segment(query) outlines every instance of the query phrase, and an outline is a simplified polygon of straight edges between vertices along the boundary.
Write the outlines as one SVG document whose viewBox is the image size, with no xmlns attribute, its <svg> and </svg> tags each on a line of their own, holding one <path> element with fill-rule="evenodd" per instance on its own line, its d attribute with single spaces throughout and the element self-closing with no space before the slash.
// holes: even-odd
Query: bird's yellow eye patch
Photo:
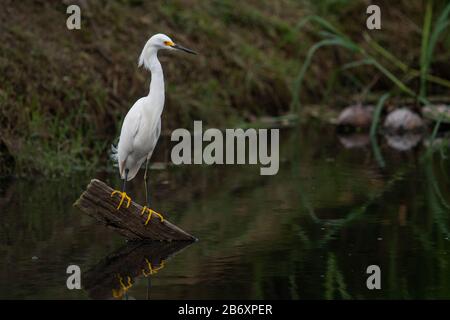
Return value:
<svg viewBox="0 0 450 320">
<path fill-rule="evenodd" d="M 169 46 L 174 46 L 174 43 L 171 41 L 164 41 L 164 45 Z"/>
</svg>

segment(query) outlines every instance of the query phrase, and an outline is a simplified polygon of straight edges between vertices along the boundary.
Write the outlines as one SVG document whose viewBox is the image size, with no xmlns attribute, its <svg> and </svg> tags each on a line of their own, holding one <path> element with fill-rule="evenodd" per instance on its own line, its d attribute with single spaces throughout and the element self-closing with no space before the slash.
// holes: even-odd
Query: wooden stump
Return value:
<svg viewBox="0 0 450 320">
<path fill-rule="evenodd" d="M 100 180 L 93 179 L 87 187 L 87 189 L 74 204 L 74 206 L 117 232 L 131 241 L 144 241 L 148 240 L 165 241 L 196 241 L 196 238 L 166 220 L 162 222 L 157 216 L 153 215 L 148 224 L 144 225 L 147 218 L 147 213 L 141 215 L 143 207 L 131 200 L 130 206 L 126 209 L 126 199 L 119 210 L 116 209 L 120 201 L 120 196 L 116 194 L 112 198 L 111 195 L 114 190 Z"/>
</svg>

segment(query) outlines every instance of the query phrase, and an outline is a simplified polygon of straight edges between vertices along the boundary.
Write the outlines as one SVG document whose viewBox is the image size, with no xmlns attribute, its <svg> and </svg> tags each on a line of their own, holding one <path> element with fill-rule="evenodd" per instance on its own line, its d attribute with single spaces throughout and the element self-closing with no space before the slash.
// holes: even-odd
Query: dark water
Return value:
<svg viewBox="0 0 450 320">
<path fill-rule="evenodd" d="M 280 172 L 275 176 L 259 176 L 259 166 L 195 166 L 173 167 L 151 171 L 153 206 L 170 220 L 199 238 L 198 242 L 182 249 L 183 245 L 169 244 L 127 245 L 121 237 L 95 222 L 72 206 L 92 176 L 80 174 L 59 181 L 8 179 L 2 180 L 0 198 L 0 298 L 55 299 L 125 298 L 132 299 L 265 299 L 347 299 L 450 298 L 450 161 L 446 159 L 447 149 L 438 150 L 432 157 L 424 157 L 426 150 L 423 140 L 406 153 L 392 148 L 393 143 L 380 136 L 378 148 L 373 148 L 365 136 L 339 137 L 329 128 L 311 127 L 282 133 Z M 66 286 L 66 267 L 72 264 L 80 265 L 82 273 L 82 290 L 68 290 Z M 366 268 L 373 263 L 381 268 L 381 290 L 368 290 L 366 286 Z M 130 185 L 132 197 L 139 202 L 144 203 L 142 173 Z M 95 176 L 113 185 L 120 185 L 116 174 L 102 174 Z"/>
</svg>

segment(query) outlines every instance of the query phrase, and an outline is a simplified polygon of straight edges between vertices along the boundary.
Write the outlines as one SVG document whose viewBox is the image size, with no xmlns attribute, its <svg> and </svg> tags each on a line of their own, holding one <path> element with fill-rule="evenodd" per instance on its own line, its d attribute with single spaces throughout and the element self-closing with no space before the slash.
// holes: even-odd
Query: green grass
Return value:
<svg viewBox="0 0 450 320">
<path fill-rule="evenodd" d="M 66 174 L 81 167 L 90 168 L 105 166 L 109 146 L 117 138 L 124 115 L 136 99 L 148 93 L 149 74 L 136 66 L 136 60 L 148 36 L 163 31 L 178 41 L 199 51 L 201 55 L 194 57 L 161 53 L 167 85 L 167 99 L 163 122 L 163 130 L 192 126 L 193 119 L 205 120 L 207 126 L 228 127 L 253 121 L 261 116 L 279 118 L 300 111 L 300 104 L 322 104 L 321 112 L 326 113 L 328 108 L 340 108 L 356 95 L 362 100 L 369 95 L 379 98 L 387 91 L 393 97 L 411 97 L 425 103 L 430 95 L 443 95 L 450 86 L 448 78 L 450 45 L 443 40 L 449 21 L 450 4 L 434 0 L 430 11 L 419 4 L 402 1 L 390 6 L 403 12 L 406 19 L 383 18 L 383 28 L 400 32 L 360 32 L 365 24 L 361 18 L 365 8 L 364 2 L 337 0 L 317 1 L 267 0 L 244 3 L 239 6 L 228 0 L 151 2 L 122 0 L 103 3 L 93 2 L 84 12 L 83 29 L 78 32 L 69 32 L 61 22 L 66 18 L 65 5 L 43 8 L 37 4 L 27 6 L 19 2 L 8 3 L 0 15 L 2 26 L 0 37 L 0 141 L 1 150 L 14 158 L 16 173 Z M 425 32 L 415 30 L 418 25 L 425 25 Z M 0 165 L 0 176 L 7 171 Z"/>
<path fill-rule="evenodd" d="M 373 140 L 377 132 L 378 125 L 380 122 L 381 117 L 381 113 L 386 101 L 390 96 L 390 95 L 391 94 L 387 93 L 383 95 L 382 95 L 379 100 L 375 108 L 374 112 L 373 119 L 370 130 L 370 135 Z"/>
<path fill-rule="evenodd" d="M 426 88 L 427 78 L 430 66 L 433 59 L 433 54 L 436 46 L 440 37 L 445 30 L 450 24 L 450 3 L 444 8 L 435 23 L 432 31 L 431 31 L 433 11 L 433 1 L 429 0 L 427 3 L 424 21 L 422 42 L 421 53 L 421 78 L 420 93 L 421 97 L 426 97 Z"/>
<path fill-rule="evenodd" d="M 426 1 L 426 9 L 424 18 L 424 22 L 422 30 L 422 39 L 421 52 L 420 67 L 421 65 L 420 72 L 420 96 L 425 98 L 426 92 L 425 93 L 426 86 L 426 75 L 428 71 L 431 58 L 429 47 L 429 41 L 431 25 L 433 13 L 433 0 Z"/>
<path fill-rule="evenodd" d="M 312 44 L 308 50 L 302 66 L 298 72 L 297 76 L 293 83 L 292 94 L 291 112 L 298 114 L 300 110 L 302 92 L 307 74 L 307 70 L 313 65 L 315 57 L 320 49 L 325 47 L 338 48 L 337 52 L 348 51 L 346 58 L 351 60 L 343 65 L 335 68 L 327 83 L 324 97 L 328 101 L 338 83 L 340 76 L 344 75 L 349 80 L 353 82 L 355 88 L 361 87 L 366 93 L 369 88 L 349 71 L 362 67 L 367 70 L 375 69 L 381 75 L 392 83 L 386 94 L 380 93 L 380 97 L 371 129 L 371 136 L 373 137 L 380 120 L 381 110 L 387 98 L 393 95 L 411 97 L 424 105 L 429 104 L 426 91 L 427 83 L 431 82 L 446 90 L 450 89 L 450 81 L 441 77 L 430 74 L 430 67 L 433 60 L 433 54 L 440 37 L 449 24 L 450 4 L 446 5 L 434 23 L 433 16 L 433 1 L 427 1 L 425 10 L 420 52 L 420 70 L 416 70 L 398 58 L 387 48 L 376 41 L 366 32 L 362 32 L 365 42 L 352 40 L 351 37 L 323 17 L 312 15 L 300 20 L 297 27 L 298 30 L 303 29 L 310 25 L 319 39 L 316 43 Z M 419 77 L 420 85 L 419 93 L 415 90 L 414 81 Z M 412 49 L 413 53 L 418 50 Z"/>
<path fill-rule="evenodd" d="M 385 66 L 376 59 L 371 53 L 367 51 L 360 45 L 353 41 L 347 36 L 341 32 L 327 21 L 320 17 L 316 16 L 311 16 L 301 21 L 298 27 L 302 27 L 308 22 L 316 22 L 322 29 L 318 32 L 326 38 L 317 42 L 309 49 L 305 60 L 293 85 L 293 90 L 292 111 L 297 113 L 300 106 L 300 93 L 306 72 L 310 65 L 315 54 L 320 48 L 328 46 L 335 46 L 343 48 L 358 56 L 362 60 L 355 60 L 352 67 L 359 66 L 365 66 L 370 65 L 374 67 L 383 75 L 388 79 L 403 93 L 407 95 L 419 99 L 423 104 L 427 102 L 425 98 L 420 97 Z"/>
</svg>

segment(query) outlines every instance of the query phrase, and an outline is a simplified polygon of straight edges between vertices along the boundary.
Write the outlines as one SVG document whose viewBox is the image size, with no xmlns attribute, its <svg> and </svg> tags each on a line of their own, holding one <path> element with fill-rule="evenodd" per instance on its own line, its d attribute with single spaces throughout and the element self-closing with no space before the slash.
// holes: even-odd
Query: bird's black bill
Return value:
<svg viewBox="0 0 450 320">
<path fill-rule="evenodd" d="M 190 49 L 184 47 L 177 44 L 176 44 L 172 46 L 174 47 L 173 48 L 184 51 L 191 54 L 195 54 L 195 55 L 198 53 Z"/>
</svg>

